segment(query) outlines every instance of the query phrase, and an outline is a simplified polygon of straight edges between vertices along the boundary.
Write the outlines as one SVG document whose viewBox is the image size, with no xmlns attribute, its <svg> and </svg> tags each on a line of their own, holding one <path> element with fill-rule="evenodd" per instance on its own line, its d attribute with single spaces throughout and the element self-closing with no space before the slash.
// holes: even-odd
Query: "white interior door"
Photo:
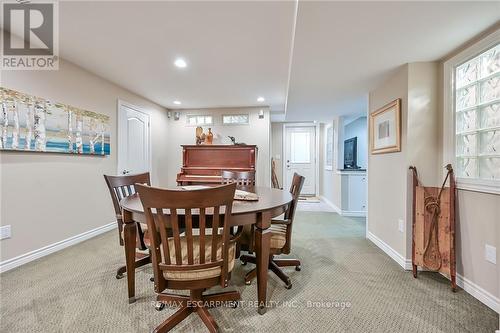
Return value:
<svg viewBox="0 0 500 333">
<path fill-rule="evenodd" d="M 285 175 L 284 179 L 285 189 L 290 189 L 292 178 L 295 172 L 305 177 L 305 181 L 302 190 L 301 194 L 306 195 L 316 195 L 316 190 L 315 186 L 316 182 L 316 154 L 315 149 L 316 145 L 315 130 L 315 126 L 294 127 L 286 127 L 285 134 Z"/>
<path fill-rule="evenodd" d="M 118 129 L 118 174 L 133 174 L 151 171 L 151 162 L 150 131 L 150 119 L 149 115 L 141 111 L 136 107 L 125 102 L 119 101 L 118 110 L 118 118 L 119 122 Z"/>
</svg>

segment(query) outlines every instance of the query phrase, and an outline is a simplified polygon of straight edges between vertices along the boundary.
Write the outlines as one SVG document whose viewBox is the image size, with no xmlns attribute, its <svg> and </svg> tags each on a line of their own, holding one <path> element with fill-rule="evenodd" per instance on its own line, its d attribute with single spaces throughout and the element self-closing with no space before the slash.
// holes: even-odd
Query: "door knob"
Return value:
<svg viewBox="0 0 500 333">
<path fill-rule="evenodd" d="M 130 173 L 130 171 L 128 170 L 123 170 L 122 173 L 124 175 Z"/>
</svg>

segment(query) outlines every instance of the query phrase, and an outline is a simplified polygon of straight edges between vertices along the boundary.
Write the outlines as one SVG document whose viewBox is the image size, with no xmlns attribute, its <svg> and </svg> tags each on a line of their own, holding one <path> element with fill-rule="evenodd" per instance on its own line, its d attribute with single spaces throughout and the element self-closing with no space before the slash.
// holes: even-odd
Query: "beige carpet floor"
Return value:
<svg viewBox="0 0 500 333">
<path fill-rule="evenodd" d="M 236 265 L 230 287 L 241 291 L 242 302 L 239 308 L 219 308 L 210 310 L 223 332 L 452 332 L 491 333 L 498 328 L 498 315 L 462 290 L 452 294 L 448 281 L 436 274 L 424 273 L 416 280 L 373 244 L 364 238 L 364 219 L 344 218 L 334 213 L 299 212 L 294 230 L 293 255 L 303 261 L 301 273 L 288 268 L 294 287 L 290 290 L 285 289 L 281 281 L 271 274 L 268 286 L 268 299 L 274 303 L 264 316 L 259 316 L 253 303 L 256 299 L 256 283 L 247 287 L 243 282 L 243 275 L 251 266 Z M 126 279 L 115 280 L 115 270 L 123 261 L 122 248 L 118 246 L 116 232 L 110 232 L 0 275 L 0 332 L 148 332 L 176 310 L 169 308 L 157 313 L 151 304 L 154 300 L 153 287 L 149 279 L 152 274 L 151 268 L 147 267 L 137 272 L 137 302 L 131 305 L 127 304 Z M 206 330 L 198 316 L 192 315 L 176 327 L 179 332 L 202 332 Z"/>
</svg>

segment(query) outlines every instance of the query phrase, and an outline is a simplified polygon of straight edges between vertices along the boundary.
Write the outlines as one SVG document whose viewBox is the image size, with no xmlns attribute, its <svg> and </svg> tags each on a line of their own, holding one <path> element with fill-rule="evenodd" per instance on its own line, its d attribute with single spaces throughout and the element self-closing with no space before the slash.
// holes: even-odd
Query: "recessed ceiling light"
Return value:
<svg viewBox="0 0 500 333">
<path fill-rule="evenodd" d="M 258 97 L 257 100 L 259 102 L 264 102 L 265 101 L 264 97 Z"/>
<path fill-rule="evenodd" d="M 173 104 L 177 105 L 181 105 L 181 102 L 177 100 L 176 100 L 172 102 L 174 103 Z"/>
<path fill-rule="evenodd" d="M 176 59 L 174 63 L 176 67 L 180 68 L 184 68 L 187 67 L 187 64 L 185 60 L 181 58 L 177 58 L 179 59 Z"/>
</svg>

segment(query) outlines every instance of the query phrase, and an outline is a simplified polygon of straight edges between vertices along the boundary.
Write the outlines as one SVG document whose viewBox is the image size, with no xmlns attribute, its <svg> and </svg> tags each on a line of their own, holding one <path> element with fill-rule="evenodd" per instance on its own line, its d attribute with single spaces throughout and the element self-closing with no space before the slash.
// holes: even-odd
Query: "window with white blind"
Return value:
<svg viewBox="0 0 500 333">
<path fill-rule="evenodd" d="M 500 43 L 489 48 L 472 58 L 454 67 L 454 84 L 453 88 L 454 96 L 455 128 L 455 146 L 456 168 L 457 177 L 472 180 L 490 181 L 496 183 L 500 180 Z"/>
</svg>

